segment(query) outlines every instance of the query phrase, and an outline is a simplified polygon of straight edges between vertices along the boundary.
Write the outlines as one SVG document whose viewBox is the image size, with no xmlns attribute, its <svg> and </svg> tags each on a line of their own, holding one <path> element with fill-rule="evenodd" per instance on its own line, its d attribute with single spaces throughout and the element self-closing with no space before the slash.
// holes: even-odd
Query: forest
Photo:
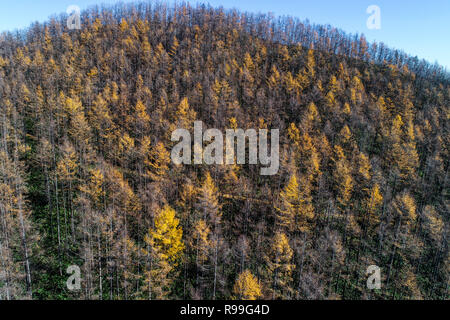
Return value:
<svg viewBox="0 0 450 320">
<path fill-rule="evenodd" d="M 363 35 L 348 34 L 329 25 L 317 25 L 289 17 L 246 13 L 203 5 L 144 3 L 93 7 L 81 13 L 81 30 L 69 30 L 66 15 L 55 16 L 44 23 L 34 23 L 25 30 L 0 33 L 0 300 L 90 299 L 95 300 L 210 299 L 438 299 L 449 300 L 450 262 L 448 243 L 449 219 L 449 162 L 450 74 L 445 69 L 379 43 L 369 43 Z M 171 134 L 177 127 L 192 130 L 194 121 L 202 121 L 204 129 L 279 129 L 280 166 L 276 175 L 260 175 L 260 165 L 249 164 L 217 165 L 175 165 L 171 160 Z M 373 264 L 381 269 L 381 289 L 368 289 L 366 269 Z M 80 267 L 81 289 L 71 291 L 66 284 L 68 266 Z"/>
</svg>

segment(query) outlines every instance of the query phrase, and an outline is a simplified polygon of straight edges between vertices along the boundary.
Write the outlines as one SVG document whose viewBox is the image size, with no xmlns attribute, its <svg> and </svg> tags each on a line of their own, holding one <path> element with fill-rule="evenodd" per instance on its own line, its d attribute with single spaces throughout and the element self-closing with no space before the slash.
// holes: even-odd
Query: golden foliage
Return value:
<svg viewBox="0 0 450 320">
<path fill-rule="evenodd" d="M 247 300 L 255 300 L 261 297 L 262 295 L 261 289 L 258 280 L 249 270 L 245 270 L 244 272 L 240 273 L 236 281 L 233 289 L 234 293 L 238 299 Z"/>
</svg>

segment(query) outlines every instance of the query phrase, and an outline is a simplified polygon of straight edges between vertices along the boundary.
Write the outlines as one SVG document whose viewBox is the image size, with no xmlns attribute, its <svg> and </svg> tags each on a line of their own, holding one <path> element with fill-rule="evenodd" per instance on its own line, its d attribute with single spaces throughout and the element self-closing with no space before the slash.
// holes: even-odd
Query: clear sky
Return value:
<svg viewBox="0 0 450 320">
<path fill-rule="evenodd" d="M 271 12 L 277 15 L 288 15 L 304 19 L 308 19 L 313 23 L 328 24 L 351 33 L 364 33 L 369 41 L 381 41 L 394 48 L 401 49 L 409 54 L 423 58 L 431 62 L 437 62 L 450 70 L 450 0 L 307 0 L 189 0 L 194 4 L 198 2 L 226 8 L 235 8 L 245 11 L 266 13 Z M 68 6 L 76 5 L 83 9 L 95 4 L 125 2 L 134 2 L 136 1 L 94 0 L 0 0 L 0 31 L 19 29 L 25 28 L 35 21 L 44 22 L 50 15 L 65 12 Z M 370 15 L 365 11 L 369 5 L 377 5 L 381 10 L 381 30 L 367 29 L 366 22 Z M 166 0 L 167 3 L 175 0 Z"/>
</svg>

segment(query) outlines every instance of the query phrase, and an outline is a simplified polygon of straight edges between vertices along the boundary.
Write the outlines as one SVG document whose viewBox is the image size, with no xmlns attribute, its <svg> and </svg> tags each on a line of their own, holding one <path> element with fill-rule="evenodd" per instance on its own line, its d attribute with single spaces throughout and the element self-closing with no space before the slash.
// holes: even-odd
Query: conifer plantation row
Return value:
<svg viewBox="0 0 450 320">
<path fill-rule="evenodd" d="M 155 2 L 109 7 L 95 7 L 82 13 L 82 30 L 67 30 L 67 15 L 31 25 L 26 31 L 0 34 L 0 299 L 449 299 L 450 261 L 448 246 L 449 208 L 449 158 L 450 76 L 444 69 L 382 45 L 368 43 L 363 36 L 349 35 L 330 26 L 314 25 L 291 18 L 277 18 L 186 4 L 169 7 Z M 194 120 L 202 121 L 205 128 L 280 129 L 280 170 L 276 176 L 261 176 L 259 165 L 174 165 L 170 159 L 172 130 L 180 128 L 192 129 Z M 66 269 L 73 264 L 81 268 L 81 291 L 68 291 Z M 371 264 L 381 267 L 381 290 L 368 290 L 366 270 Z"/>
</svg>

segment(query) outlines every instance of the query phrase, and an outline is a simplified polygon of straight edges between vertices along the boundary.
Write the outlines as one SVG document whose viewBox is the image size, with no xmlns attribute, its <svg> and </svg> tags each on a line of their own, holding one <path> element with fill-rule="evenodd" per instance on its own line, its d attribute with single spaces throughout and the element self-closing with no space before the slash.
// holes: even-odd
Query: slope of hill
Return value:
<svg viewBox="0 0 450 320">
<path fill-rule="evenodd" d="M 289 18 L 279 19 L 205 7 L 136 4 L 84 11 L 81 30 L 67 30 L 65 16 L 16 34 L 2 34 L 0 45 L 0 299 L 163 299 L 168 298 L 219 299 L 242 298 L 288 299 L 449 299 L 448 211 L 449 121 L 450 76 L 439 67 L 376 44 L 368 44 L 363 36 L 354 37 L 327 26 L 312 26 Z M 280 169 L 275 176 L 260 176 L 258 165 L 174 165 L 170 160 L 171 132 L 178 128 L 192 129 L 194 120 L 201 120 L 206 128 L 280 129 Z M 81 290 L 68 290 L 66 268 L 72 265 L 81 267 Z M 368 266 L 380 266 L 382 289 L 369 290 L 366 286 Z"/>
</svg>

